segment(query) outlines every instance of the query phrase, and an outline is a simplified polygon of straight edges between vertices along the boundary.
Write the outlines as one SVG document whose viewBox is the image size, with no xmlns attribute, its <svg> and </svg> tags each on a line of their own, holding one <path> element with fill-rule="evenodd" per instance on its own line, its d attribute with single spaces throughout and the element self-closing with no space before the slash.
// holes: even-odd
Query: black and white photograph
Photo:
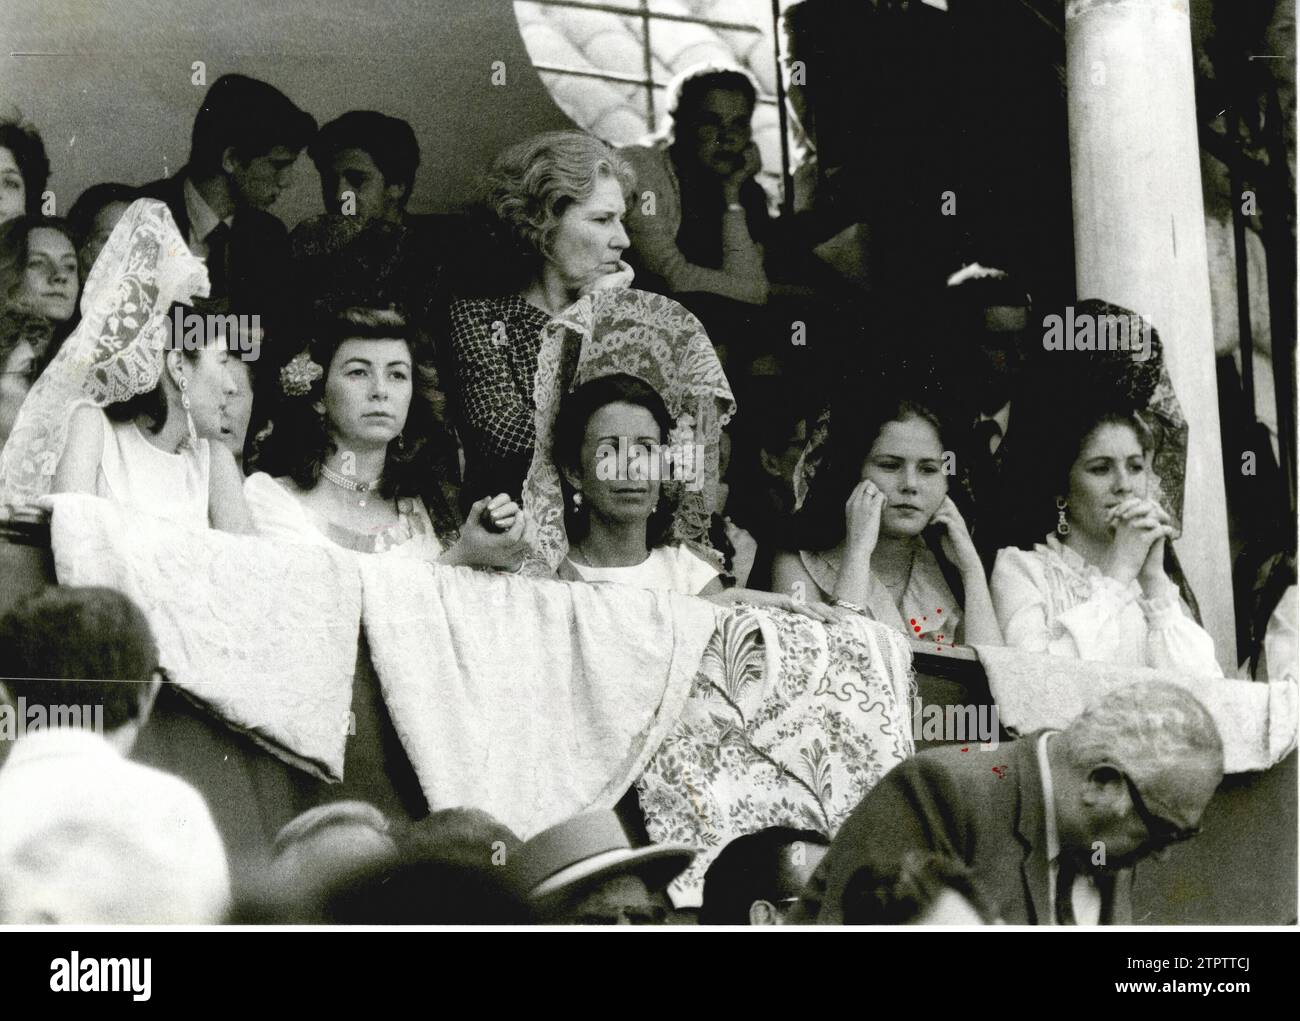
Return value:
<svg viewBox="0 0 1300 1021">
<path fill-rule="evenodd" d="M 1088 928 L 1098 996 L 1250 995 L 1286 973 L 1250 956 L 1297 926 L 1297 719 L 1300 714 L 1300 621 L 1296 577 L 1296 2 L 1288 0 L 0 0 L 0 948 L 40 939 L 22 985 L 170 1004 L 164 956 L 198 932 L 228 961 L 304 930 L 365 944 L 394 929 L 534 932 L 623 927 L 885 934 Z M 44 939 L 94 930 L 99 944 Z"/>
</svg>

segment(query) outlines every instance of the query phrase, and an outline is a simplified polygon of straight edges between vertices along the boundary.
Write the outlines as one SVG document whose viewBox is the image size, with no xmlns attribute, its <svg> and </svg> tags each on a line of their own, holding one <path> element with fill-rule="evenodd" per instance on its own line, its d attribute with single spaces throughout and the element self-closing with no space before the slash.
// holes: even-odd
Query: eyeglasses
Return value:
<svg viewBox="0 0 1300 1021">
<path fill-rule="evenodd" d="M 1186 841 L 1191 839 L 1200 833 L 1200 827 L 1182 828 L 1169 820 L 1154 814 L 1147 807 L 1137 787 L 1127 774 L 1123 774 L 1133 807 L 1149 833 L 1149 841 L 1154 847 L 1159 848 Z"/>
</svg>

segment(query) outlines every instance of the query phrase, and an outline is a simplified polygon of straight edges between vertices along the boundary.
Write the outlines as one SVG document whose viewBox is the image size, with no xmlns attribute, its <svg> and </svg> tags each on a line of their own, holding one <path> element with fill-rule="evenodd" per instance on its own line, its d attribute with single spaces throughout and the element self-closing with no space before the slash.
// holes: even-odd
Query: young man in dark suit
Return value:
<svg viewBox="0 0 1300 1021">
<path fill-rule="evenodd" d="M 955 402 L 958 482 L 952 495 L 971 527 L 973 541 L 987 570 L 991 570 L 999 548 L 1043 538 L 1026 532 L 1023 502 L 1027 494 L 1026 473 L 1035 474 L 1023 437 L 1033 385 L 1028 373 L 1030 349 L 1033 339 L 1030 297 L 1006 272 L 974 263 L 950 276 L 946 293 L 946 328 L 950 350 L 947 384 L 960 399 Z"/>
<path fill-rule="evenodd" d="M 406 211 L 420 159 L 419 145 L 410 124 L 405 121 L 371 110 L 353 110 L 323 125 L 308 151 L 321 178 L 322 196 L 327 212 L 353 216 L 364 222 L 376 218 L 394 223 L 406 223 Z"/>
<path fill-rule="evenodd" d="M 208 262 L 212 299 L 229 299 L 233 311 L 274 317 L 274 307 L 281 299 L 290 254 L 286 226 L 268 211 L 288 184 L 294 162 L 316 134 L 316 121 L 272 85 L 243 75 L 223 75 L 210 88 L 194 121 L 189 162 L 172 177 L 152 182 L 141 189 L 143 196 L 164 200 L 193 253 Z"/>
<path fill-rule="evenodd" d="M 1132 868 L 1141 860 L 1195 834 L 1204 810 L 1223 777 L 1223 748 L 1215 723 L 1203 706 L 1183 688 L 1163 682 L 1140 682 L 1109 692 L 1062 731 L 1039 731 L 1002 746 L 994 753 L 952 746 L 924 751 L 894 768 L 854 811 L 840 829 L 792 915 L 792 922 L 842 923 L 844 891 L 860 869 L 882 877 L 897 871 L 909 852 L 936 853 L 965 864 L 996 912 L 1008 924 L 1061 925 L 1129 924 L 1132 920 Z"/>
</svg>

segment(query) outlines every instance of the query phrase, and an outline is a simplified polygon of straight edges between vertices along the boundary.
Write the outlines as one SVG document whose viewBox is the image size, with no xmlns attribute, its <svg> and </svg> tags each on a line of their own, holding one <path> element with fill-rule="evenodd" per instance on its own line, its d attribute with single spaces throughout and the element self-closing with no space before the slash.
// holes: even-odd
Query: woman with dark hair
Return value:
<svg viewBox="0 0 1300 1021">
<path fill-rule="evenodd" d="M 42 198 L 50 172 L 50 164 L 40 135 L 31 125 L 11 120 L 0 120 L 0 225 L 22 214 L 35 215 L 40 211 Z"/>
<path fill-rule="evenodd" d="M 949 469 L 940 416 L 924 402 L 897 396 L 891 400 L 871 401 L 855 417 L 846 406 L 831 419 L 828 454 L 814 477 L 807 501 L 796 516 L 794 536 L 799 550 L 778 552 L 773 563 L 773 589 L 857 610 L 913 636 L 948 644 L 1002 644 L 983 568 L 963 519 L 947 494 Z"/>
<path fill-rule="evenodd" d="M 561 472 L 569 553 L 559 570 L 560 576 L 575 580 L 611 581 L 696 595 L 721 591 L 719 568 L 685 545 L 671 543 L 675 500 L 659 483 L 671 475 L 671 462 L 665 459 L 665 442 L 674 425 L 661 396 L 644 381 L 623 373 L 594 379 L 566 396 L 556 422 L 553 457 Z"/>
<path fill-rule="evenodd" d="M 727 380 L 700 322 L 679 304 L 663 296 L 632 288 L 587 295 L 546 327 L 537 370 L 537 447 L 525 485 L 525 506 L 538 521 L 533 552 L 524 570 L 539 576 L 559 575 L 563 579 L 614 583 L 708 597 L 715 602 L 776 606 L 824 621 L 840 619 L 842 610 L 803 604 L 786 596 L 722 586 L 722 559 L 711 546 L 709 532 L 717 501 L 721 429 L 736 409 Z"/>
<path fill-rule="evenodd" d="M 65 220 L 38 216 L 19 216 L 0 227 L 0 300 L 25 308 L 50 320 L 54 330 L 54 351 L 75 326 L 80 285 L 77 254 L 72 230 Z M 53 350 L 38 354 L 52 356 Z"/>
<path fill-rule="evenodd" d="M 534 383 L 542 327 L 583 294 L 629 286 L 633 272 L 621 258 L 629 243 L 621 221 L 633 197 L 634 179 L 628 164 L 603 142 L 579 131 L 541 134 L 503 151 L 489 174 L 485 206 L 504 249 L 495 260 L 504 293 L 488 294 L 484 280 L 473 281 L 474 292 L 450 306 L 449 359 L 460 437 L 465 449 L 466 486 L 470 491 L 519 493 L 534 447 Z"/>
<path fill-rule="evenodd" d="M 564 397 L 555 424 L 552 458 L 559 471 L 569 552 L 556 571 L 565 580 L 613 583 L 704 597 L 721 604 L 743 603 L 781 608 L 825 622 L 836 621 L 840 612 L 781 595 L 738 588 L 724 588 L 718 564 L 707 547 L 674 537 L 682 481 L 680 465 L 701 468 L 658 392 L 645 381 L 622 372 L 589 380 Z"/>
<path fill-rule="evenodd" d="M 256 460 L 260 470 L 245 481 L 245 492 L 257 533 L 291 542 L 341 546 L 362 553 L 395 553 L 445 563 L 515 569 L 528 548 L 525 536 L 526 517 L 505 494 L 476 501 L 456 538 L 455 522 L 439 479 L 434 409 L 428 395 L 430 370 L 417 361 L 414 335 L 401 314 L 386 310 L 350 309 L 320 323 L 306 349 L 290 361 L 280 373 L 282 405 L 273 415 L 274 426 Z"/>
<path fill-rule="evenodd" d="M 69 424 L 67 445 L 54 477 L 53 492 L 91 492 L 149 513 L 196 526 L 243 533 L 252 530 L 240 492 L 239 473 L 229 449 L 212 439 L 220 436 L 225 404 L 237 390 L 228 365 L 230 356 L 223 342 L 215 341 L 198 348 L 176 345 L 165 353 L 163 369 L 154 388 L 100 408 L 84 404 L 73 411 Z"/>
<path fill-rule="evenodd" d="M 1165 571 L 1167 543 L 1176 535 L 1170 517 L 1159 502 L 1159 483 L 1152 469 L 1155 444 L 1149 427 L 1129 406 L 1116 406 L 1077 411 L 1057 419 L 1046 467 L 1055 483 L 1056 530 L 1029 551 L 1011 547 L 999 551 L 991 579 L 994 604 L 1008 645 L 1062 657 L 1159 668 L 1206 676 L 1222 676 L 1211 637 L 1181 608 L 1178 588 Z"/>
<path fill-rule="evenodd" d="M 94 184 L 83 191 L 68 211 L 67 220 L 77 247 L 82 282 L 84 282 L 112 231 L 129 206 L 139 195 L 139 190 L 132 186 L 111 182 Z"/>
<path fill-rule="evenodd" d="M 23 402 L 38 374 L 37 352 L 48 344 L 50 333 L 49 322 L 42 317 L 8 306 L 0 305 L 0 451 L 4 447 Z"/>
<path fill-rule="evenodd" d="M 202 289 L 207 277 L 202 263 L 190 255 L 163 204 L 142 199 L 132 205 L 109 239 L 86 299 L 86 315 L 34 384 L 19 414 L 0 460 L 0 502 L 27 503 L 49 492 L 84 492 L 107 498 L 142 512 L 194 527 L 211 526 L 236 533 L 250 530 L 239 474 L 229 449 L 206 438 L 220 436 L 224 404 L 234 389 L 223 339 L 205 336 L 201 344 L 174 333 L 172 310 Z"/>
</svg>

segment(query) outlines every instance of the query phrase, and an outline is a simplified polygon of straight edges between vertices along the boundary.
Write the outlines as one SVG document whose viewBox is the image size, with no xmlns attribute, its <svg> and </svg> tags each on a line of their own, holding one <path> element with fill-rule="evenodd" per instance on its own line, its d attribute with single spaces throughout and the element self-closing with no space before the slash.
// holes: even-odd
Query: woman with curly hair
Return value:
<svg viewBox="0 0 1300 1021">
<path fill-rule="evenodd" d="M 256 460 L 260 470 L 245 481 L 245 494 L 257 533 L 291 542 L 341 546 L 361 553 L 395 553 L 447 564 L 515 568 L 527 550 L 524 513 L 504 494 L 477 500 L 457 536 L 438 476 L 434 409 L 426 394 L 429 370 L 414 357 L 419 347 L 403 316 L 388 310 L 350 309 L 320 322 L 307 348 L 280 371 L 281 406 L 273 415 L 275 425 Z"/>
<path fill-rule="evenodd" d="M 635 183 L 629 165 L 604 143 L 581 132 L 543 133 L 502 152 L 488 177 L 486 205 L 503 248 L 495 270 L 501 274 L 502 293 L 487 297 L 480 293 L 454 301 L 450 309 L 450 363 L 458 424 L 465 451 L 467 491 L 502 491 L 519 495 L 534 446 L 533 393 L 541 331 L 551 318 L 586 293 L 629 286 L 633 270 L 621 259 L 629 243 L 622 223 Z"/>
<path fill-rule="evenodd" d="M 40 134 L 31 126 L 16 120 L 0 120 L 0 225 L 23 214 L 36 215 L 40 209 L 42 196 L 50 173 L 50 166 Z"/>
</svg>

